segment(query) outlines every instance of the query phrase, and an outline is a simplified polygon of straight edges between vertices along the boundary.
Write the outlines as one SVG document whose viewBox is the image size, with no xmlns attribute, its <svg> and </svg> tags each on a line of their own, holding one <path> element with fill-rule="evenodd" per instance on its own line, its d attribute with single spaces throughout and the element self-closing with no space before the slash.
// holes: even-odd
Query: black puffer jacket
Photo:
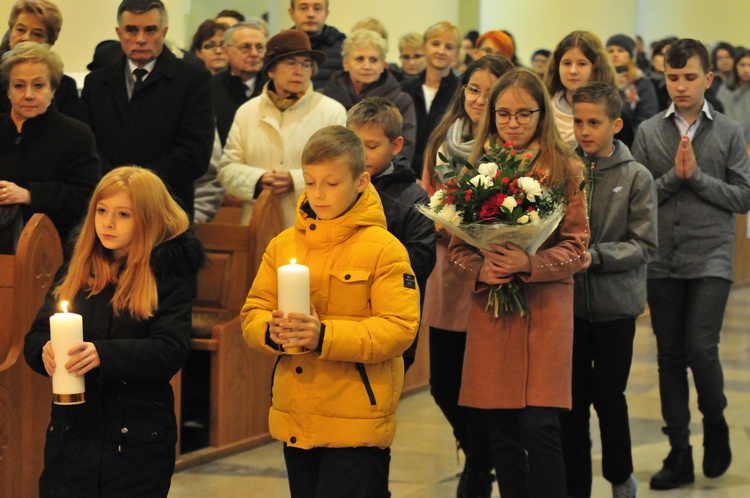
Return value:
<svg viewBox="0 0 750 498">
<path fill-rule="evenodd" d="M 154 248 L 151 263 L 157 282 L 158 308 L 149 320 L 138 320 L 126 313 L 116 317 L 110 304 L 115 288 L 111 285 L 88 299 L 85 292 L 79 293 L 72 302 L 71 310 L 83 316 L 84 340 L 95 344 L 101 366 L 86 374 L 86 402 L 79 405 L 53 405 L 45 449 L 45 466 L 40 481 L 40 496 L 71 497 L 127 496 L 162 497 L 167 495 L 174 467 L 177 433 L 173 392 L 169 381 L 182 366 L 187 356 L 191 322 L 192 297 L 190 284 L 204 260 L 202 246 L 192 234 L 187 233 Z M 50 338 L 49 317 L 56 312 L 59 304 L 52 295 L 53 286 L 25 339 L 24 353 L 28 365 L 39 374 L 46 375 L 41 356 L 43 347 Z"/>
<path fill-rule="evenodd" d="M 401 90 L 400 85 L 388 69 L 384 69 L 379 79 L 364 89 L 359 95 L 355 94 L 349 73 L 343 70 L 335 72 L 321 92 L 341 103 L 347 111 L 364 98 L 369 97 L 381 97 L 387 100 L 397 107 L 403 118 L 402 135 L 404 139 L 404 146 L 399 154 L 411 161 L 413 157 L 416 137 L 416 117 L 414 105 L 412 98 Z"/>
<path fill-rule="evenodd" d="M 325 25 L 319 35 L 310 37 L 311 48 L 325 53 L 326 57 L 325 61 L 319 65 L 317 73 L 312 76 L 313 88 L 316 90 L 323 88 L 334 73 L 339 70 L 343 69 L 342 58 L 342 46 L 346 36 L 334 27 Z"/>
<path fill-rule="evenodd" d="M 423 303 L 427 280 L 436 263 L 436 233 L 434 223 L 415 208 L 416 204 L 427 205 L 429 200 L 426 192 L 418 185 L 409 161 L 402 157 L 398 157 L 394 159 L 394 170 L 389 174 L 383 174 L 373 177 L 372 181 L 381 199 L 386 217 L 389 232 L 395 236 L 406 248 L 420 291 L 420 313 Z M 418 335 L 412 345 L 403 353 L 406 369 L 413 363 L 417 345 Z"/>
</svg>

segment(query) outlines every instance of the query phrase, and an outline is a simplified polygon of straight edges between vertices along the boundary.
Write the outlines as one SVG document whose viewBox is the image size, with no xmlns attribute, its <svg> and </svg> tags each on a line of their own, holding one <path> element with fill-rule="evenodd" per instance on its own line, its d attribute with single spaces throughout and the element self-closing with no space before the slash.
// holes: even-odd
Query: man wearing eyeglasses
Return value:
<svg viewBox="0 0 750 498">
<path fill-rule="evenodd" d="M 301 168 L 302 151 L 310 136 L 318 130 L 329 125 L 346 125 L 346 111 L 340 103 L 312 89 L 311 79 L 325 58 L 325 53 L 311 49 L 309 37 L 299 30 L 288 30 L 271 37 L 267 43 L 263 71 L 269 78 L 261 94 L 242 105 L 236 112 L 219 165 L 218 177 L 226 192 L 242 201 L 241 223 L 249 224 L 255 200 L 263 190 L 269 190 L 279 197 L 286 228 L 292 226 L 295 219 L 297 202 L 305 186 Z"/>
<path fill-rule="evenodd" d="M 223 51 L 228 61 L 228 67 L 227 71 L 214 75 L 212 79 L 214 109 L 216 117 L 217 128 L 222 148 L 225 144 L 237 109 L 250 99 L 260 94 L 267 79 L 266 75 L 261 72 L 267 41 L 262 31 L 262 27 L 257 23 L 250 21 L 233 24 L 224 34 L 224 42 Z"/>
<path fill-rule="evenodd" d="M 161 0 L 125 0 L 118 6 L 116 31 L 124 54 L 119 60 L 94 71 L 86 77 L 82 95 L 86 119 L 94 132 L 104 172 L 124 164 L 136 164 L 150 169 L 159 175 L 191 218 L 193 214 L 194 194 L 194 181 L 207 171 L 214 141 L 214 120 L 211 102 L 210 74 L 206 68 L 178 59 L 165 45 L 168 23 L 167 12 Z"/>
<path fill-rule="evenodd" d="M 308 35 L 312 49 L 322 51 L 325 55 L 325 61 L 318 67 L 318 71 L 312 78 L 314 89 L 322 89 L 331 77 L 333 73 L 343 69 L 342 55 L 342 45 L 346 36 L 334 27 L 325 24 L 329 13 L 329 0 L 291 0 L 291 6 L 288 11 L 291 18 L 295 25 L 294 29 L 302 31 Z"/>
</svg>

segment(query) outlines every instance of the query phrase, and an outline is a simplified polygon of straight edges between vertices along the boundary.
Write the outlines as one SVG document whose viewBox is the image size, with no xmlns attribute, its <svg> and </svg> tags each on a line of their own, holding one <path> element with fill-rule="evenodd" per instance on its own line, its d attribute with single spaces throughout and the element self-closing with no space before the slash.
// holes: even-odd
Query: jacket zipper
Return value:
<svg viewBox="0 0 750 498">
<path fill-rule="evenodd" d="M 588 204 L 587 207 L 587 222 L 589 226 L 590 237 L 594 237 L 591 231 L 591 212 L 595 187 L 595 168 L 596 160 L 592 160 L 590 168 L 589 183 L 590 184 Z M 584 273 L 585 292 L 586 298 L 586 304 L 589 317 L 589 321 L 593 321 L 593 317 L 591 303 L 589 273 L 588 268 Z"/>
<path fill-rule="evenodd" d="M 371 406 L 376 406 L 376 401 L 375 396 L 370 383 L 365 367 L 363 363 L 356 363 L 356 367 L 361 377 L 365 387 Z"/>
</svg>

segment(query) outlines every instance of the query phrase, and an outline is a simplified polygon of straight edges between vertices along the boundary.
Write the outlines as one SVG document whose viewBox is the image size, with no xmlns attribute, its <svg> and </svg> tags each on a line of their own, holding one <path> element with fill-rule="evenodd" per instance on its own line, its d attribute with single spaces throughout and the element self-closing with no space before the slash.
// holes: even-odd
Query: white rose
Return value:
<svg viewBox="0 0 750 498">
<path fill-rule="evenodd" d="M 486 189 L 491 188 L 494 183 L 492 177 L 483 174 L 479 174 L 471 178 L 470 182 L 477 187 L 482 187 Z"/>
<path fill-rule="evenodd" d="M 529 215 L 524 215 L 518 218 L 520 219 L 517 220 L 519 224 L 524 224 L 528 223 L 530 219 Z"/>
<path fill-rule="evenodd" d="M 543 192 L 539 183 L 536 179 L 528 177 L 522 177 L 518 179 L 518 184 L 521 189 L 525 192 L 527 199 L 533 202 L 536 200 L 536 196 L 541 196 Z"/>
<path fill-rule="evenodd" d="M 480 174 L 487 175 L 493 179 L 498 170 L 498 165 L 494 163 L 483 163 L 479 165 L 478 170 Z"/>
<path fill-rule="evenodd" d="M 438 189 L 433 195 L 430 199 L 429 203 L 430 209 L 434 210 L 442 204 L 445 194 L 445 189 Z"/>
<path fill-rule="evenodd" d="M 517 203 L 514 197 L 510 196 L 506 197 L 502 204 L 502 207 L 504 207 L 511 211 L 517 206 Z"/>
<path fill-rule="evenodd" d="M 538 222 L 540 218 L 539 219 L 539 215 L 537 211 L 531 211 L 528 215 L 532 223 L 533 222 Z"/>
<path fill-rule="evenodd" d="M 463 212 L 457 211 L 456 206 L 451 204 L 444 206 L 438 214 L 442 218 L 450 225 L 458 225 L 463 222 Z"/>
</svg>

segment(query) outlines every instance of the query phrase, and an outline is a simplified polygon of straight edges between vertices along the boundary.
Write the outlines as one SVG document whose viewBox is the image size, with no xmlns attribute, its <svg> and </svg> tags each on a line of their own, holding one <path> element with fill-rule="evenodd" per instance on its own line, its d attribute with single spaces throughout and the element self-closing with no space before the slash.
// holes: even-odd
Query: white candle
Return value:
<svg viewBox="0 0 750 498">
<path fill-rule="evenodd" d="M 53 403 L 58 404 L 79 404 L 85 402 L 85 381 L 84 376 L 77 377 L 66 370 L 64 366 L 69 360 L 68 352 L 74 345 L 83 341 L 82 315 L 67 312 L 67 301 L 62 302 L 63 313 L 57 313 L 50 317 L 50 334 L 56 367 L 52 377 L 53 391 Z"/>
<path fill-rule="evenodd" d="M 278 284 L 278 309 L 284 312 L 285 316 L 291 313 L 302 313 L 308 315 L 310 314 L 310 294 L 309 269 L 306 265 L 296 264 L 296 259 L 292 259 L 289 265 L 284 265 L 278 268 L 277 272 Z M 290 341 L 295 341 L 299 339 L 295 339 L 290 338 Z"/>
</svg>

